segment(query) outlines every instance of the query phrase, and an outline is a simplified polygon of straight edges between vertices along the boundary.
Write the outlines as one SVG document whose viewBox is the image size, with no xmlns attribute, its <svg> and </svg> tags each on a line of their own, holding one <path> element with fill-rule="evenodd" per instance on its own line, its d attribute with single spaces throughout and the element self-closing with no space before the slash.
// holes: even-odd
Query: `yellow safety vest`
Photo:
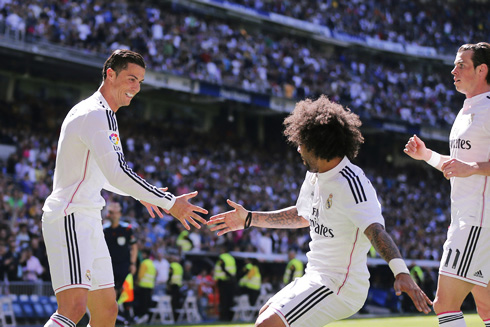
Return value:
<svg viewBox="0 0 490 327">
<path fill-rule="evenodd" d="M 141 262 L 138 275 L 139 279 L 139 286 L 145 288 L 154 288 L 155 284 L 156 274 L 156 269 L 152 260 L 150 259 L 146 259 Z"/>
<path fill-rule="evenodd" d="M 174 284 L 179 286 L 180 288 L 183 284 L 183 268 L 181 264 L 177 262 L 173 262 L 170 265 L 171 270 L 172 268 L 172 275 L 170 280 L 170 284 Z"/>
<path fill-rule="evenodd" d="M 224 263 L 224 267 L 228 272 L 230 274 L 233 276 L 237 275 L 236 274 L 236 264 L 235 260 L 231 255 L 227 253 L 222 253 L 219 257 L 223 262 Z M 217 263 L 215 266 L 214 275 L 214 279 L 217 280 L 227 280 L 229 279 L 228 275 L 224 272 L 223 267 Z"/>
<path fill-rule="evenodd" d="M 292 280 L 294 280 L 296 278 L 303 276 L 303 266 L 304 268 L 303 262 L 298 259 L 294 258 L 288 262 L 285 273 L 283 279 L 283 283 L 287 284 Z M 294 266 L 295 268 L 293 276 L 293 278 L 291 279 L 291 266 Z"/>
<path fill-rule="evenodd" d="M 192 244 L 186 237 L 190 234 L 189 233 L 186 229 L 179 234 L 179 235 L 176 241 L 177 246 L 179 246 L 182 250 L 182 251 L 186 252 L 191 250 L 193 245 Z"/>
<path fill-rule="evenodd" d="M 248 263 L 245 267 L 246 270 L 248 270 L 247 274 L 246 274 L 241 278 L 239 282 L 239 286 L 248 288 L 254 290 L 260 290 L 261 284 L 261 275 L 258 266 L 251 264 L 253 263 Z"/>
</svg>

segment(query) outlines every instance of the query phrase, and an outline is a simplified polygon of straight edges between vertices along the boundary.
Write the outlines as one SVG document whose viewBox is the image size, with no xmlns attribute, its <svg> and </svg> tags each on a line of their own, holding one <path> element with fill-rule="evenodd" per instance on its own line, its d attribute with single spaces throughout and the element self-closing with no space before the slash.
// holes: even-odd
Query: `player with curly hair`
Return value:
<svg viewBox="0 0 490 327">
<path fill-rule="evenodd" d="M 367 266 L 367 254 L 372 244 L 381 256 L 387 261 L 395 276 L 394 287 L 398 296 L 403 291 L 409 295 L 419 311 L 429 313 L 432 302 L 412 279 L 396 245 L 384 228 L 384 221 L 375 190 L 360 167 L 350 163 L 356 156 L 364 139 L 359 129 L 361 125 L 359 117 L 339 104 L 332 102 L 324 95 L 315 101 L 309 99 L 299 102 L 290 116 L 285 119 L 285 135 L 290 143 L 296 146 L 308 171 L 302 186 L 295 206 L 269 212 L 249 211 L 239 204 L 228 200 L 233 210 L 213 216 L 208 222 L 212 231 L 218 231 L 218 235 L 252 226 L 263 228 L 300 228 L 309 227 L 311 240 L 305 275 L 294 280 L 270 299 L 260 311 L 255 325 L 262 327 L 276 326 L 311 327 L 321 327 L 331 322 L 349 317 L 361 309 L 366 299 L 369 287 L 369 274 Z"/>
</svg>

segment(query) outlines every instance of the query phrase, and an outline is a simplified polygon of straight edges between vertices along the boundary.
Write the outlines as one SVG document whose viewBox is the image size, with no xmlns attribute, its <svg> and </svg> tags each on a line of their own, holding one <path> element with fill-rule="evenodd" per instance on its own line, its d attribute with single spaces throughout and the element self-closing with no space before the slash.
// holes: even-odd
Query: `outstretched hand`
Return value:
<svg viewBox="0 0 490 327">
<path fill-rule="evenodd" d="M 161 218 L 163 218 L 163 215 L 158 206 L 152 204 L 142 200 L 140 200 L 140 202 L 143 206 L 144 205 L 151 217 L 151 218 L 155 218 L 155 213 Z M 168 188 L 166 187 L 164 188 L 163 188 L 158 189 L 164 192 L 167 191 Z M 168 212 L 168 211 L 164 209 L 163 209 L 167 214 Z"/>
<path fill-rule="evenodd" d="M 233 207 L 233 210 L 226 212 L 213 216 L 207 221 L 207 225 L 216 225 L 211 227 L 211 231 L 218 231 L 217 235 L 220 236 L 226 233 L 233 231 L 240 230 L 244 229 L 245 220 L 248 212 L 243 206 L 235 202 L 228 199 L 227 202 L 229 206 Z"/>
<path fill-rule="evenodd" d="M 418 311 L 427 314 L 431 312 L 431 308 L 429 307 L 433 305 L 431 300 L 427 296 L 414 281 L 410 275 L 405 273 L 401 273 L 396 276 L 394 287 L 397 296 L 399 296 L 404 292 L 409 295 Z"/>
<path fill-rule="evenodd" d="M 209 212 L 207 210 L 195 205 L 189 203 L 189 199 L 194 197 L 199 193 L 196 191 L 190 193 L 181 195 L 177 197 L 175 203 L 169 211 L 170 214 L 181 222 L 184 227 L 188 230 L 190 230 L 189 223 L 200 230 L 201 226 L 198 222 L 206 225 L 206 220 L 197 213 L 207 214 Z"/>
</svg>

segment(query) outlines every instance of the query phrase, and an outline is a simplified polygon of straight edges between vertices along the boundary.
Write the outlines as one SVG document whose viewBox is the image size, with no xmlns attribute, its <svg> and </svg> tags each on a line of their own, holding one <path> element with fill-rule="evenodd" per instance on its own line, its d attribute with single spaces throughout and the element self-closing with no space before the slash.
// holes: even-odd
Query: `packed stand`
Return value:
<svg viewBox="0 0 490 327">
<path fill-rule="evenodd" d="M 119 48 L 130 48 L 143 54 L 149 65 L 150 69 L 226 86 L 239 86 L 244 90 L 293 99 L 313 98 L 325 94 L 349 107 L 365 119 L 376 118 L 405 121 L 412 124 L 424 124 L 446 128 L 451 124 L 458 108 L 454 108 L 456 93 L 453 88 L 450 67 L 433 61 L 429 68 L 420 66 L 420 62 L 401 61 L 387 54 L 369 54 L 360 47 L 356 49 L 326 48 L 324 44 L 303 38 L 265 31 L 257 31 L 256 27 L 187 10 L 175 4 L 138 3 L 126 1 L 106 3 L 98 0 L 91 4 L 85 1 L 73 2 L 31 1 L 0 3 L 2 20 L 9 29 L 21 30 L 27 42 L 48 42 L 77 49 L 90 54 L 106 56 L 110 51 Z M 388 32 L 391 25 L 402 26 L 413 34 L 410 39 L 423 44 L 428 37 L 436 37 L 439 33 L 416 31 L 421 25 L 435 30 L 439 24 L 445 25 L 443 18 L 433 21 L 433 12 L 445 12 L 451 25 L 456 21 L 461 25 L 461 14 L 457 9 L 458 3 L 444 4 L 440 1 L 435 5 L 423 2 L 395 4 L 385 4 L 382 8 L 393 8 L 391 13 L 382 11 L 374 15 L 378 7 L 374 2 L 364 3 L 354 1 L 348 5 L 334 1 L 324 6 L 318 0 L 295 4 L 273 1 L 242 1 L 245 5 L 297 15 L 302 19 L 308 19 L 325 10 L 334 10 L 337 15 L 322 15 L 345 23 L 334 23 L 338 28 L 355 26 L 350 21 L 370 26 L 375 30 L 384 30 L 377 25 L 384 23 Z M 474 39 L 485 40 L 486 35 L 480 35 L 480 25 L 488 24 L 489 19 L 473 21 L 490 10 L 471 10 L 473 3 L 468 5 L 467 28 L 458 28 L 467 36 L 469 31 L 474 31 Z M 452 27 L 445 27 L 451 31 L 440 38 L 454 38 L 450 44 L 461 44 L 461 39 L 456 37 Z M 398 22 L 395 17 L 411 18 L 413 30 Z M 394 38 L 403 38 L 401 32 L 393 28 Z M 305 10 L 311 5 L 318 6 L 319 11 Z M 374 21 L 368 23 L 365 17 L 374 17 Z M 420 22 L 429 20 L 433 23 L 425 25 Z"/>
<path fill-rule="evenodd" d="M 119 122 L 124 128 L 122 139 L 125 145 L 126 158 L 133 170 L 154 184 L 162 187 L 167 186 L 177 194 L 198 190 L 197 204 L 209 210 L 211 215 L 228 210 L 225 199 L 242 200 L 244 206 L 252 210 L 273 210 L 294 204 L 305 170 L 295 149 L 286 145 L 275 144 L 259 150 L 247 142 L 232 140 L 223 141 L 210 134 L 203 135 L 192 131 L 173 128 L 171 121 L 163 122 L 136 121 L 120 114 Z M 1 197 L 0 216 L 2 223 L 3 240 L 16 240 L 16 246 L 22 248 L 32 246 L 32 237 L 41 237 L 40 222 L 44 200 L 51 191 L 58 129 L 34 128 L 44 123 L 27 120 L 30 110 L 16 113 L 15 107 L 33 108 L 28 103 L 2 104 L 2 115 L 10 125 L 2 126 L 0 134 L 5 143 L 15 144 L 16 150 L 1 166 L 0 187 Z M 367 166 L 365 170 L 378 192 L 388 229 L 400 247 L 405 258 L 439 260 L 443 241 L 449 218 L 449 204 L 448 185 L 436 175 L 431 175 L 419 166 L 399 168 L 377 162 Z M 288 249 L 295 248 L 304 253 L 308 250 L 308 236 L 305 230 L 288 231 L 284 230 L 262 230 L 258 228 L 229 234 L 225 237 L 218 237 L 205 228 L 191 231 L 192 250 L 213 251 L 224 242 L 232 242 L 237 251 L 265 253 L 287 253 Z M 118 201 L 122 203 L 124 218 L 136 228 L 137 238 L 142 246 L 160 249 L 177 248 L 177 237 L 182 230 L 181 226 L 169 216 L 163 219 L 150 219 L 144 211 L 144 207 L 135 200 L 106 192 L 106 202 Z M 361 152 L 360 163 L 366 167 L 362 153 L 370 153 L 368 148 Z M 59 112 L 65 112 L 68 105 L 59 105 Z M 167 138 L 159 138 L 163 127 L 166 131 Z M 46 258 L 39 258 L 43 264 Z"/>
<path fill-rule="evenodd" d="M 441 53 L 454 53 L 459 46 L 472 40 L 488 41 L 489 17 L 490 7 L 488 1 L 468 1 L 464 2 L 437 0 L 431 2 L 420 0 L 413 1 L 379 0 L 326 1 L 316 0 L 288 1 L 274 0 L 267 1 L 259 0 L 232 0 L 229 2 L 238 4 L 261 11 L 276 13 L 328 27 L 333 32 L 349 34 L 353 36 L 366 36 L 403 44 L 415 44 L 435 48 Z"/>
</svg>

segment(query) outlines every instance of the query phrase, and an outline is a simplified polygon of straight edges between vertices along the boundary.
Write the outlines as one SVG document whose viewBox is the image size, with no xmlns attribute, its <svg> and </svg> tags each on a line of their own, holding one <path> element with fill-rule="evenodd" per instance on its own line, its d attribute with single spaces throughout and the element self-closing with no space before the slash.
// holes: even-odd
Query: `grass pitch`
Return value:
<svg viewBox="0 0 490 327">
<path fill-rule="evenodd" d="M 326 326 L 339 327 L 351 327 L 355 326 L 370 327 L 394 327 L 392 326 L 401 327 L 437 327 L 438 325 L 437 317 L 433 314 L 426 316 L 397 317 L 381 318 L 351 319 L 349 319 L 332 323 Z M 245 323 L 240 324 L 236 323 L 225 324 L 221 323 L 221 324 L 183 325 L 149 325 L 144 327 L 165 327 L 169 326 L 176 327 L 214 327 L 218 326 L 229 327 L 253 327 L 255 324 Z M 468 327 L 484 327 L 484 324 L 477 314 L 465 314 L 465 320 Z"/>
</svg>

